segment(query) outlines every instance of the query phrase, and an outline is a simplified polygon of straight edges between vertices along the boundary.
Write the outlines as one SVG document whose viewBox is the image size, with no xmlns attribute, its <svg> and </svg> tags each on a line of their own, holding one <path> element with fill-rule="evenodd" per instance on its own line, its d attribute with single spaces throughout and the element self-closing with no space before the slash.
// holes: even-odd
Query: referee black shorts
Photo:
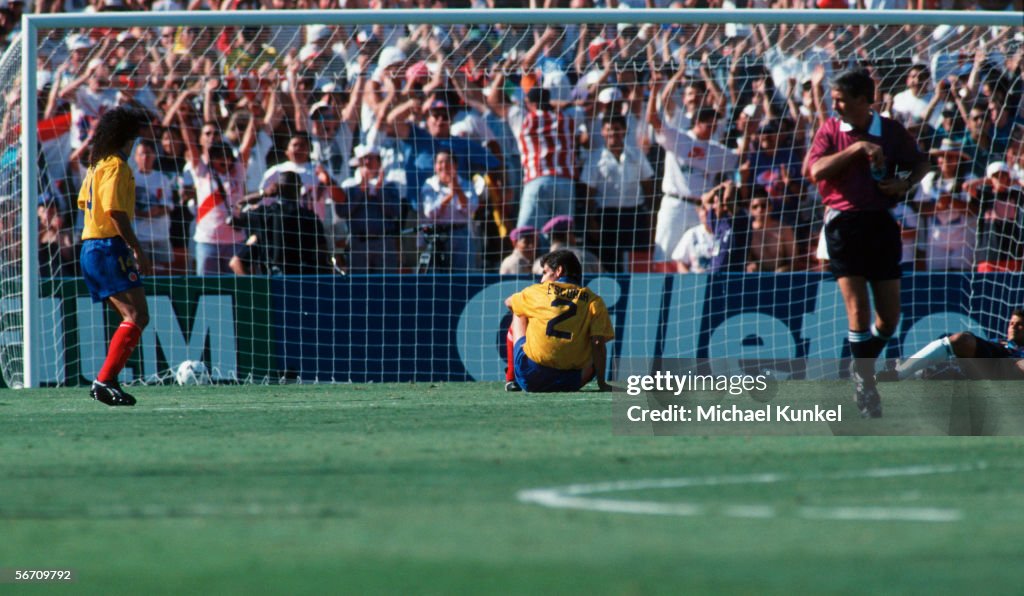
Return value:
<svg viewBox="0 0 1024 596">
<path fill-rule="evenodd" d="M 901 276 L 902 241 L 899 225 L 888 211 L 832 211 L 826 219 L 824 231 L 829 257 L 830 268 L 835 278 L 854 276 L 863 277 L 870 281 L 898 280 Z"/>
</svg>

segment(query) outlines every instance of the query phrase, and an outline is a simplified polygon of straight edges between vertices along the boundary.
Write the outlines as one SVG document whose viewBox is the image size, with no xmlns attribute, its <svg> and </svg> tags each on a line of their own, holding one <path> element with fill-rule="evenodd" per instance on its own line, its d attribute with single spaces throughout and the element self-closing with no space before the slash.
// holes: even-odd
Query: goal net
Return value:
<svg viewBox="0 0 1024 596">
<path fill-rule="evenodd" d="M 794 378 L 835 378 L 841 367 L 825 363 L 847 357 L 845 311 L 819 242 L 824 214 L 817 188 L 803 174 L 802 162 L 818 127 L 833 115 L 829 79 L 846 68 L 868 68 L 877 86 L 877 112 L 902 122 L 932 159 L 933 169 L 920 188 L 892 208 L 904 238 L 904 315 L 888 356 L 906 355 L 943 333 L 969 328 L 984 336 L 1002 336 L 1010 309 L 1024 304 L 1020 270 L 1024 249 L 1021 48 L 1024 36 L 1018 13 L 683 11 L 344 11 L 139 14 L 29 17 L 27 30 L 0 57 L 0 216 L 0 370 L 7 386 L 82 384 L 95 377 L 119 317 L 90 298 L 77 261 L 83 219 L 77 205 L 92 128 L 103 112 L 117 105 L 135 107 L 147 123 L 129 158 L 136 180 L 135 230 L 157 272 L 145 281 L 152 319 L 121 382 L 167 383 L 183 361 L 203 361 L 215 382 L 496 380 L 504 378 L 505 297 L 536 280 L 537 258 L 552 247 L 570 247 L 582 258 L 584 282 L 605 298 L 617 329 L 610 359 L 646 363 L 665 357 L 763 361 Z M 29 235 L 20 223 L 27 210 L 36 229 Z"/>
</svg>

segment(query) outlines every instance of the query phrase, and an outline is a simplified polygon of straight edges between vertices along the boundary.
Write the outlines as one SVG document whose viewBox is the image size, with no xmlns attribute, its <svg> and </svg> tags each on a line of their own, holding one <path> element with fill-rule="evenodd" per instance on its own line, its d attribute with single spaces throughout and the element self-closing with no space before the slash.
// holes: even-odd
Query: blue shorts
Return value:
<svg viewBox="0 0 1024 596">
<path fill-rule="evenodd" d="M 531 360 L 525 353 L 524 348 L 527 339 L 523 337 L 516 342 L 514 349 L 514 370 L 516 382 L 524 391 L 537 393 L 548 392 L 576 392 L 582 387 L 582 371 L 576 369 L 572 370 L 560 370 L 541 365 Z"/>
<path fill-rule="evenodd" d="M 141 277 L 132 251 L 121 237 L 117 236 L 112 238 L 83 240 L 80 258 L 81 268 L 87 287 L 94 302 L 102 302 L 111 296 L 142 285 Z"/>
</svg>

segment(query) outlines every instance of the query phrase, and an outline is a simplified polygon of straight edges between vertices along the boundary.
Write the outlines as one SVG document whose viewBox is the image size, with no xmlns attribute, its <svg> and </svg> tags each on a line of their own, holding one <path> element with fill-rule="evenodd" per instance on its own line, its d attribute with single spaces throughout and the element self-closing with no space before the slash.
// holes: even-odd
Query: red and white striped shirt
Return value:
<svg viewBox="0 0 1024 596">
<path fill-rule="evenodd" d="M 233 207 L 241 202 L 245 193 L 245 171 L 241 164 L 236 162 L 231 172 L 225 176 L 219 175 L 204 162 L 200 162 L 197 169 L 192 174 L 196 188 L 197 204 L 194 237 L 194 241 L 213 244 L 235 244 L 243 242 L 246 236 L 227 222 Z"/>
<path fill-rule="evenodd" d="M 552 176 L 572 179 L 575 175 L 574 145 L 575 141 L 575 124 L 573 118 L 559 111 L 551 110 L 540 110 L 524 113 L 521 107 L 515 106 L 508 112 L 508 123 L 516 135 L 523 169 L 524 184 L 543 176 Z"/>
</svg>

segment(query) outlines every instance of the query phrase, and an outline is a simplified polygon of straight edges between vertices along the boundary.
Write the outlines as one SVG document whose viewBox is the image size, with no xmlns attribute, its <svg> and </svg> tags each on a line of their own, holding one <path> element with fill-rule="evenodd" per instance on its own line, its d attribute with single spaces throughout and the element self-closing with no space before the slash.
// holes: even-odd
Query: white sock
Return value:
<svg viewBox="0 0 1024 596">
<path fill-rule="evenodd" d="M 950 359 L 954 354 L 948 336 L 929 343 L 923 348 L 897 365 L 896 369 L 901 380 L 908 378 L 918 371 L 927 367 L 932 363 L 936 361 Z"/>
</svg>

